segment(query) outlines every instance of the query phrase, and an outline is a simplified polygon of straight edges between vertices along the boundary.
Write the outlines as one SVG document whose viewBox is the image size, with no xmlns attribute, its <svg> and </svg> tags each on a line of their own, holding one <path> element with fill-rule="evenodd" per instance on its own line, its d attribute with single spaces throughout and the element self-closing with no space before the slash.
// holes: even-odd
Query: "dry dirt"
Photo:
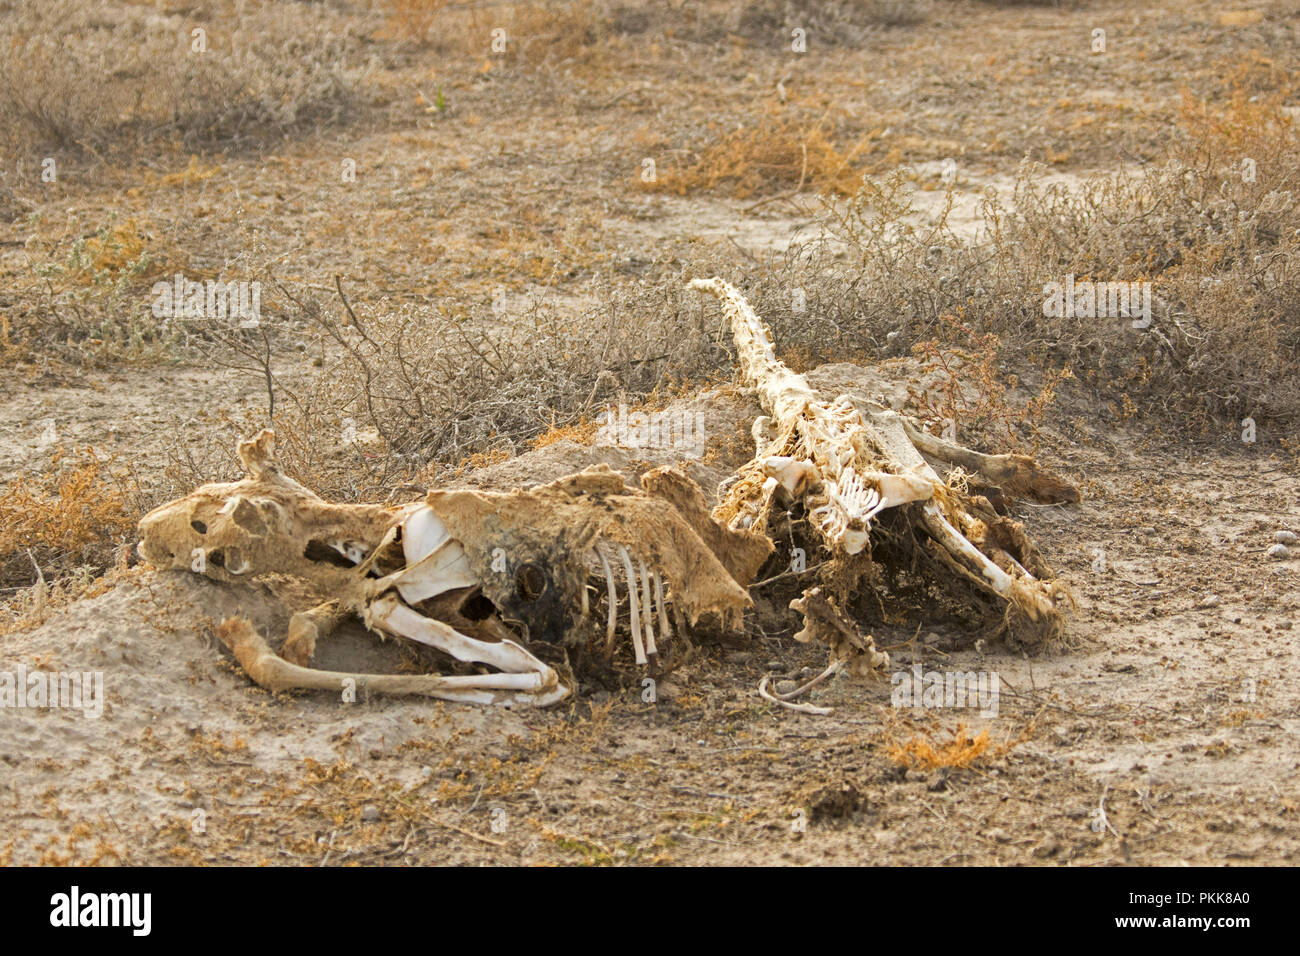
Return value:
<svg viewBox="0 0 1300 956">
<path fill-rule="evenodd" d="M 638 685 L 584 692 L 553 711 L 493 710 L 419 700 L 272 695 L 252 685 L 215 640 L 216 621 L 240 612 L 270 636 L 282 634 L 301 594 L 131 568 L 105 593 L 51 609 L 40 625 L 0 635 L 0 670 L 102 670 L 108 702 L 100 720 L 58 709 L 0 711 L 0 862 L 167 864 L 780 864 L 1288 864 L 1300 853 L 1299 561 L 1267 558 L 1275 531 L 1300 531 L 1300 470 L 1276 441 L 1177 440 L 1133 420 L 1117 431 L 1084 407 L 1064 409 L 1044 429 L 1039 461 L 1080 483 L 1082 504 L 1012 509 L 1077 599 L 1064 643 L 1033 659 L 938 622 L 903 621 L 873 634 L 895 667 L 997 672 L 1002 686 L 998 715 L 891 707 L 890 683 L 836 678 L 811 694 L 830 716 L 797 715 L 761 701 L 757 682 L 825 666 L 822 652 L 754 624 L 748 646 L 712 647 L 658 683 L 653 703 Z M 1229 58 L 1294 37 L 1296 13 L 1284 4 L 1234 4 L 1269 14 L 1226 25 L 1212 2 L 1019 7 L 940 1 L 927 22 L 871 34 L 869 52 L 835 44 L 804 64 L 753 53 L 756 41 L 663 51 L 595 73 L 472 74 L 445 78 L 451 111 L 431 117 L 415 98 L 438 70 L 417 60 L 374 79 L 384 92 L 364 122 L 279 143 L 273 154 L 207 157 L 212 175 L 139 190 L 156 172 L 185 170 L 183 154 L 128 167 L 87 163 L 35 201 L 70 236 L 119 216 L 151 221 L 198 264 L 250 246 L 283 248 L 283 272 L 325 283 L 341 272 L 358 294 L 490 296 L 495 286 L 587 301 L 590 263 L 614 263 L 630 275 L 711 245 L 750 258 L 781 250 L 816 222 L 805 194 L 753 208 L 753 199 L 646 194 L 634 186 L 640 157 L 715 116 L 747 116 L 777 88 L 832 103 L 863 131 L 886 127 L 872 161 L 882 169 L 897 145 L 926 191 L 935 191 L 943 158 L 960 158 L 958 227 L 973 227 L 975 199 L 986 185 L 1007 191 L 1021 155 L 1049 160 L 1064 183 L 1153 156 L 1182 85 L 1202 89 Z M 266 395 L 255 377 L 176 362 L 107 369 L 35 364 L 0 369 L 0 478 L 42 472 L 61 444 L 92 445 L 148 475 L 179 432 L 202 443 L 215 416 L 257 415 Z M 631 476 L 672 458 L 561 441 L 461 477 L 486 488 L 545 481 L 600 460 Z M 709 490 L 748 454 L 753 397 L 731 384 L 670 406 L 704 410 L 711 452 L 683 465 Z M 966 769 L 909 768 L 890 748 L 988 729 L 993 746 Z M 353 626 L 323 648 L 316 663 L 398 667 L 403 654 Z M 1087 38 L 1098 21 L 1131 46 L 1101 66 L 1087 60 Z M 23 270 L 25 225 L 0 224 L 0 272 Z M 844 365 L 812 373 L 832 395 L 850 384 L 879 391 L 877 377 Z M 341 156 L 358 157 L 358 180 L 341 200 L 335 171 Z M 290 379 L 301 357 L 281 356 Z"/>
</svg>

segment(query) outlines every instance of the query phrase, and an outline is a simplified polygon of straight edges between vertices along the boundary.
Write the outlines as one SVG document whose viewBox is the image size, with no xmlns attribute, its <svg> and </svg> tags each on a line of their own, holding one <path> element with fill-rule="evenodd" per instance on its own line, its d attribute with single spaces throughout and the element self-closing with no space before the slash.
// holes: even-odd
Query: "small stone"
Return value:
<svg viewBox="0 0 1300 956">
<path fill-rule="evenodd" d="M 380 812 L 377 806 L 373 805 L 365 805 L 361 812 L 361 818 L 363 822 L 376 822 L 380 820 L 381 816 Z"/>
<path fill-rule="evenodd" d="M 1284 544 L 1279 543 L 1271 546 L 1267 552 L 1268 557 L 1275 560 L 1284 560 L 1289 559 L 1291 555 L 1288 547 Z"/>
<path fill-rule="evenodd" d="M 1217 595 L 1212 594 L 1207 596 L 1200 602 L 1199 607 L 1202 608 L 1212 608 L 1218 606 L 1220 599 Z"/>
<path fill-rule="evenodd" d="M 780 695 L 788 694 L 798 689 L 798 683 L 792 680 L 783 680 L 776 683 L 776 692 Z"/>
<path fill-rule="evenodd" d="M 1274 534 L 1274 539 L 1277 543 L 1288 546 L 1295 546 L 1300 540 L 1296 533 L 1288 530 L 1280 530 Z"/>
</svg>

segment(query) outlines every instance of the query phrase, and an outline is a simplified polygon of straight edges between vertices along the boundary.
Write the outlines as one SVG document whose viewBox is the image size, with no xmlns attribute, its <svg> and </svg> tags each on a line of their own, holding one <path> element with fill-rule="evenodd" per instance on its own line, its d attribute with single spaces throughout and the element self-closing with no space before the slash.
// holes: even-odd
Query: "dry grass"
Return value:
<svg viewBox="0 0 1300 956">
<path fill-rule="evenodd" d="M 989 749 L 990 739 L 987 727 L 974 737 L 968 732 L 965 724 L 959 724 L 948 741 L 941 742 L 936 746 L 935 740 L 927 735 L 915 735 L 901 745 L 890 744 L 886 749 L 887 755 L 897 763 L 913 768 L 929 770 L 941 768 L 969 768 Z"/>
<path fill-rule="evenodd" d="M 0 587 L 29 586 L 37 577 L 36 565 L 51 579 L 84 566 L 99 570 L 109 567 L 119 549 L 130 540 L 138 516 L 136 504 L 117 477 L 90 447 L 74 452 L 65 459 L 56 454 L 52 471 L 38 483 L 16 479 L 0 492 Z"/>
<path fill-rule="evenodd" d="M 592 0 L 566 0 L 544 3 L 497 3 L 485 5 L 454 3 L 444 0 L 381 0 L 386 19 L 378 36 L 413 43 L 445 55 L 464 57 L 476 61 L 484 73 L 496 69 L 550 67 L 602 55 L 604 45 L 610 38 L 614 9 L 611 4 Z"/>
<path fill-rule="evenodd" d="M 0 294 L 0 322 L 5 354 L 14 364 L 59 361 L 80 367 L 111 362 L 121 364 L 164 361 L 176 343 L 175 334 L 149 313 L 149 285 L 160 277 L 185 267 L 186 254 L 169 242 L 149 221 L 137 217 L 113 218 L 88 233 L 38 221 L 24 249 L 24 268 Z"/>
<path fill-rule="evenodd" d="M 295 6 L 282 4 L 254 6 L 219 0 L 207 6 L 200 20 L 139 5 L 92 6 L 71 0 L 51 0 L 37 4 L 4 0 L 0 5 L 0 131 L 0 157 L 27 157 L 33 164 L 52 151 L 90 151 L 97 154 L 124 153 L 146 141 L 169 140 L 191 145 L 271 140 L 294 127 L 336 119 L 348 109 L 357 73 L 357 37 L 316 28 L 303 30 Z M 193 35 L 194 28 L 207 31 L 202 41 Z"/>
<path fill-rule="evenodd" d="M 868 136 L 846 150 L 837 145 L 828 118 L 809 119 L 799 110 L 770 103 L 753 122 L 724 133 L 716 131 L 710 143 L 690 152 L 690 159 L 656 172 L 653 181 L 638 180 L 647 191 L 665 191 L 680 195 L 716 191 L 741 200 L 783 189 L 796 193 L 808 189 L 839 197 L 854 195 L 861 185 L 861 156 L 870 141 Z"/>
<path fill-rule="evenodd" d="M 925 423 L 934 426 L 937 433 L 950 425 L 968 438 L 973 434 L 992 440 L 1005 447 L 1017 447 L 1026 436 L 1037 436 L 1039 424 L 1052 407 L 1061 384 L 1074 376 L 1070 368 L 1047 370 L 1041 377 L 1034 392 L 1022 400 L 1013 394 L 1020 384 L 1017 375 L 1007 372 L 1001 342 L 993 332 L 978 333 L 954 316 L 945 314 L 939 317 L 944 326 L 944 335 L 917 344 L 912 349 L 923 361 L 923 370 L 938 373 L 930 390 L 922 392 L 910 386 L 908 390 L 914 408 Z"/>
</svg>

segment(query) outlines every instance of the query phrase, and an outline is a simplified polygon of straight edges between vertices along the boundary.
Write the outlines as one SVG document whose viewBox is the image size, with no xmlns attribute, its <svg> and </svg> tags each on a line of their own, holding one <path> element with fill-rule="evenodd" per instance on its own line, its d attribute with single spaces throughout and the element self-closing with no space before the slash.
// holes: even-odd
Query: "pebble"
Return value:
<svg viewBox="0 0 1300 956">
<path fill-rule="evenodd" d="M 1290 552 L 1286 545 L 1279 543 L 1271 546 L 1267 552 L 1268 557 L 1275 560 L 1286 560 L 1291 556 Z"/>
</svg>

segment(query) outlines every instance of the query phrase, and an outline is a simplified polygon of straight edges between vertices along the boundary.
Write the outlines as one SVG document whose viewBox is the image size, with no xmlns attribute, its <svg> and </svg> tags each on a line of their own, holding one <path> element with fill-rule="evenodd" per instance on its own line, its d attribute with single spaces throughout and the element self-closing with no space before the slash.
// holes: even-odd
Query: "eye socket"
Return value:
<svg viewBox="0 0 1300 956">
<path fill-rule="evenodd" d="M 520 566 L 516 575 L 516 591 L 527 600 L 534 600 L 541 596 L 546 589 L 546 577 L 540 568 L 533 564 L 525 564 Z"/>
<path fill-rule="evenodd" d="M 193 530 L 202 535 L 207 534 L 207 527 L 205 523 L 197 519 L 193 519 L 190 524 Z"/>
</svg>

